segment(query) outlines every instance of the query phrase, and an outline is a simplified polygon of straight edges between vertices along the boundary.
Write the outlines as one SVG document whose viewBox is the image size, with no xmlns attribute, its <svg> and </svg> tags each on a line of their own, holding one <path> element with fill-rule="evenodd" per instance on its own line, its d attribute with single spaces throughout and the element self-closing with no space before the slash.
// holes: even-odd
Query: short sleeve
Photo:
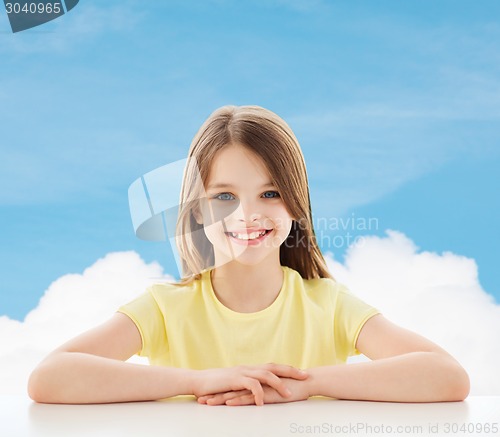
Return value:
<svg viewBox="0 0 500 437">
<path fill-rule="evenodd" d="M 362 328 L 368 319 L 381 312 L 379 310 L 366 303 L 340 284 L 337 284 L 338 290 L 336 294 L 334 321 L 334 335 L 337 355 L 344 360 L 353 355 L 359 355 L 360 353 L 355 347 L 357 339 Z"/>
<path fill-rule="evenodd" d="M 163 354 L 167 351 L 168 347 L 164 319 L 163 315 L 155 299 L 151 289 L 147 289 L 149 290 L 132 301 L 120 307 L 118 311 L 130 317 L 137 327 L 140 333 L 142 341 L 142 348 L 138 355 L 153 358 L 158 355 Z"/>
</svg>

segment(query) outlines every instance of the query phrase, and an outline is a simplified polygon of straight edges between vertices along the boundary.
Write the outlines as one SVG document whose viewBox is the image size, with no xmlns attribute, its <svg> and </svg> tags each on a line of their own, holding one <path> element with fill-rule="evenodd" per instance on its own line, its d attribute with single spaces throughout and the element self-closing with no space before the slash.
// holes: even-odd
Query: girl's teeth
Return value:
<svg viewBox="0 0 500 437">
<path fill-rule="evenodd" d="M 232 237 L 244 240 L 248 240 L 258 238 L 262 236 L 267 232 L 265 231 L 261 231 L 263 232 L 256 232 L 249 234 L 242 234 L 230 233 Z"/>
</svg>

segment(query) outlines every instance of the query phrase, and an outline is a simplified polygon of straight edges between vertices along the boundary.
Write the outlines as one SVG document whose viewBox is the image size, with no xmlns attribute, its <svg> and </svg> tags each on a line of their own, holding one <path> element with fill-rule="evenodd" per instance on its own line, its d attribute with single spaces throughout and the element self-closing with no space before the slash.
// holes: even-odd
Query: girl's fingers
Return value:
<svg viewBox="0 0 500 437">
<path fill-rule="evenodd" d="M 276 390 L 281 396 L 286 397 L 291 396 L 291 392 L 287 387 L 284 381 L 271 371 L 260 369 L 255 369 L 252 373 L 252 377 L 258 380 L 262 383 L 264 383 Z"/>
<path fill-rule="evenodd" d="M 219 405 L 244 394 L 247 400 L 253 395 L 253 403 L 257 405 L 263 405 L 264 401 L 264 391 L 262 386 L 265 385 L 275 390 L 281 397 L 286 398 L 293 395 L 286 385 L 283 378 L 307 379 L 308 373 L 291 366 L 272 363 L 258 366 L 243 366 L 237 367 L 238 374 L 230 385 L 234 390 L 230 389 L 226 392 L 206 394 L 198 398 L 198 402 L 213 405 Z"/>
<path fill-rule="evenodd" d="M 249 390 L 240 390 L 238 391 L 230 392 L 217 394 L 213 395 L 204 396 L 200 398 L 203 404 L 205 402 L 209 405 L 222 405 L 228 400 L 244 395 L 249 395 L 253 396 Z"/>
<path fill-rule="evenodd" d="M 251 377 L 246 377 L 245 380 L 245 384 L 243 384 L 247 389 L 251 391 L 255 399 L 255 404 L 259 406 L 261 406 L 265 403 L 263 401 L 264 396 L 264 392 L 261 384 L 260 381 Z"/>
<path fill-rule="evenodd" d="M 292 366 L 272 363 L 267 363 L 269 364 L 264 365 L 264 368 L 278 376 L 285 377 L 302 380 L 307 378 L 309 376 L 307 372 Z"/>
<path fill-rule="evenodd" d="M 204 395 L 206 396 L 201 396 L 197 398 L 197 402 L 199 403 L 203 403 L 203 404 L 207 402 L 208 400 L 209 399 L 215 396 L 216 395 Z"/>
<path fill-rule="evenodd" d="M 250 395 L 243 395 L 238 397 L 230 399 L 225 402 L 227 406 L 233 406 L 250 405 L 254 404 L 254 400 L 252 396 Z"/>
</svg>

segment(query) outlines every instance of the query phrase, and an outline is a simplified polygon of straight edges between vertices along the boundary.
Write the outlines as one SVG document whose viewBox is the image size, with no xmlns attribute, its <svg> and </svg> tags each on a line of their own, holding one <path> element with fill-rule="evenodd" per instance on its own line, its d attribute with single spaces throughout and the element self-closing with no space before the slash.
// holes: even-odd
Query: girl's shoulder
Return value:
<svg viewBox="0 0 500 437">
<path fill-rule="evenodd" d="M 303 279 L 304 287 L 304 293 L 310 301 L 314 302 L 318 306 L 330 312 L 349 314 L 354 315 L 358 314 L 373 313 L 379 312 L 378 310 L 367 303 L 356 293 L 351 290 L 345 285 L 331 278 L 317 278 L 315 279 Z"/>
<path fill-rule="evenodd" d="M 336 284 L 337 283 L 334 279 L 330 278 L 304 278 L 300 272 L 288 266 L 282 265 L 282 267 L 286 275 L 290 282 L 301 283 L 305 286 L 309 288 L 315 288 L 328 287 Z"/>
<path fill-rule="evenodd" d="M 191 281 L 167 281 L 157 282 L 148 287 L 147 292 L 151 294 L 157 300 L 159 299 L 174 298 L 172 299 L 185 297 L 189 295 L 196 294 L 200 290 L 201 284 L 201 279 L 194 279 Z"/>
<path fill-rule="evenodd" d="M 343 284 L 338 282 L 332 278 L 316 278 L 306 279 L 301 276 L 300 273 L 288 267 L 284 267 L 288 271 L 290 282 L 296 287 L 302 288 L 307 294 L 323 294 L 327 295 L 343 293 L 349 293 L 348 288 Z"/>
<path fill-rule="evenodd" d="M 194 279 L 187 281 L 173 281 L 175 280 L 167 281 L 157 282 L 149 286 L 148 291 L 149 293 L 158 294 L 180 294 L 187 293 L 195 291 L 199 288 L 201 283 L 201 279 L 192 278 Z"/>
<path fill-rule="evenodd" d="M 146 317 L 152 317 L 153 314 L 160 316 L 173 308 L 177 311 L 181 311 L 194 305 L 199 305 L 200 300 L 199 285 L 199 281 L 194 281 L 187 284 L 179 284 L 179 282 L 169 281 L 163 281 L 150 284 L 144 291 L 144 292 L 126 304 L 121 306 L 119 310 L 126 314 L 131 315 L 143 314 Z"/>
</svg>

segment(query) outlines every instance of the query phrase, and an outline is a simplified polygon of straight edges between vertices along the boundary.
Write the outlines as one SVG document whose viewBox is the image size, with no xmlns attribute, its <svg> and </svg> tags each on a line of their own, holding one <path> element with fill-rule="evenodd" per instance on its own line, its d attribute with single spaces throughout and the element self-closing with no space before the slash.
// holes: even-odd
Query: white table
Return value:
<svg viewBox="0 0 500 437">
<path fill-rule="evenodd" d="M 485 436 L 500 435 L 500 431 L 493 433 L 493 424 L 500 428 L 500 396 L 472 396 L 462 403 L 407 404 L 372 402 L 342 401 L 324 398 L 312 398 L 307 401 L 275 405 L 232 407 L 199 405 L 192 398 L 172 399 L 162 401 L 96 405 L 58 405 L 36 404 L 26 396 L 0 396 L 0 437 L 35 436 L 90 436 L 95 437 L 130 436 L 139 437 L 156 436 L 226 436 L 235 437 L 254 436 L 258 437 L 305 436 L 342 436 L 346 435 L 367 436 L 432 436 L 471 435 L 468 431 L 481 427 L 482 431 L 472 435 Z"/>
</svg>

